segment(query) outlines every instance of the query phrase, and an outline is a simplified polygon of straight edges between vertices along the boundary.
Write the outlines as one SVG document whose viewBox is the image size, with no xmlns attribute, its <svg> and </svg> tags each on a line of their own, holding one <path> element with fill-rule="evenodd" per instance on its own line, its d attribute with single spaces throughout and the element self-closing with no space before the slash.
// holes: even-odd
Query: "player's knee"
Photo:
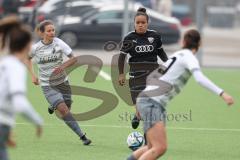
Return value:
<svg viewBox="0 0 240 160">
<path fill-rule="evenodd" d="M 64 116 L 68 114 L 69 112 L 69 110 L 67 106 L 65 105 L 67 104 L 60 104 L 57 108 L 57 109 L 61 115 L 62 116 Z"/>
<path fill-rule="evenodd" d="M 167 150 L 167 145 L 165 144 L 161 144 L 163 145 L 160 145 L 156 147 L 156 151 L 158 155 L 159 156 L 163 155 Z"/>
<path fill-rule="evenodd" d="M 72 102 L 71 101 L 67 101 L 65 102 L 69 110 L 71 110 L 71 106 Z"/>
</svg>

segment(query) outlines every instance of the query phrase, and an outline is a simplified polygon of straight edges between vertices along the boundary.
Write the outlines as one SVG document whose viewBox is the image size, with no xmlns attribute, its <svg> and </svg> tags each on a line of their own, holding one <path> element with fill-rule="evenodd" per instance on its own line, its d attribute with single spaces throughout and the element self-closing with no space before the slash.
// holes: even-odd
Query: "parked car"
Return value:
<svg viewBox="0 0 240 160">
<path fill-rule="evenodd" d="M 192 22 L 191 13 L 191 9 L 189 5 L 185 4 L 174 4 L 172 10 L 172 16 L 178 18 L 183 26 L 187 26 L 191 24 Z"/>
<path fill-rule="evenodd" d="M 152 4 L 151 0 L 135 0 L 135 2 L 139 2 L 140 3 L 144 6 L 149 8 L 153 8 L 153 2 Z"/>
<path fill-rule="evenodd" d="M 61 20 L 61 24 L 58 29 L 60 38 L 62 39 L 72 47 L 76 47 L 78 44 L 78 42 L 102 42 L 111 41 L 120 42 L 121 40 L 124 7 L 122 3 L 120 4 L 111 5 L 107 5 L 100 7 L 98 7 L 86 13 L 82 17 L 76 16 L 71 15 L 65 16 L 65 20 Z M 157 31 L 162 34 L 162 39 L 164 44 L 170 44 L 177 43 L 180 38 L 180 23 L 178 19 L 171 17 L 167 17 L 160 14 L 150 9 L 147 9 L 151 21 L 149 28 Z M 135 15 L 137 10 L 140 6 L 139 4 L 130 5 L 129 11 L 131 16 Z M 132 21 L 133 17 L 129 20 Z M 133 29 L 133 26 L 130 27 Z"/>
<path fill-rule="evenodd" d="M 33 0 L 25 0 L 19 8 L 18 10 L 20 19 L 25 23 L 28 24 L 34 28 L 35 26 L 35 22 L 36 10 L 48 0 L 37 0 L 39 1 Z"/>
<path fill-rule="evenodd" d="M 46 9 L 43 13 L 41 8 L 45 6 L 43 6 L 41 7 L 38 12 L 37 17 L 37 23 L 38 23 L 46 19 L 49 19 L 54 21 L 55 22 L 63 19 L 59 18 L 62 17 L 66 17 L 69 15 L 76 17 L 74 16 L 81 16 L 87 12 L 103 4 L 100 2 L 85 1 L 79 0 L 74 0 L 66 2 L 66 1 L 60 0 L 59 2 L 61 1 L 61 5 L 60 3 L 56 3 L 55 5 L 59 6 L 57 7 L 53 7 L 46 12 Z"/>
<path fill-rule="evenodd" d="M 55 11 L 53 10 L 61 10 L 63 14 L 64 12 L 65 14 L 65 8 L 68 2 L 69 3 L 76 1 L 74 0 L 69 0 L 71 1 L 65 0 L 49 0 L 42 5 L 42 6 L 37 9 L 36 14 L 36 23 L 38 23 L 46 19 L 54 19 L 54 13 L 51 13 Z M 75 0 L 77 1 L 79 0 Z"/>
<path fill-rule="evenodd" d="M 61 16 L 65 14 L 73 14 L 74 16 L 77 15 L 81 16 L 84 8 L 86 9 L 87 7 L 91 10 L 91 6 L 96 6 L 103 3 L 112 3 L 115 1 L 113 0 L 49 0 L 37 10 L 36 23 L 38 23 L 46 19 L 56 20 L 54 19 L 58 16 Z M 83 11 L 85 12 L 88 10 Z M 120 1 L 122 0 L 117 0 Z M 78 12 L 77 10 L 78 8 Z M 72 11 L 73 10 L 75 11 Z"/>
</svg>

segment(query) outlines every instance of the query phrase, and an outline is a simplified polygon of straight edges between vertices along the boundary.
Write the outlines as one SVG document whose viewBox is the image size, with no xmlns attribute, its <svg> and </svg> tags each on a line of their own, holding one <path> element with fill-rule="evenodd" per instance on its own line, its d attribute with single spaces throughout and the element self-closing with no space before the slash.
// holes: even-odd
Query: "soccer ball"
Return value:
<svg viewBox="0 0 240 160">
<path fill-rule="evenodd" d="M 142 146 L 143 146 L 145 139 L 144 141 L 144 136 L 140 133 L 136 131 L 131 133 L 130 133 L 127 138 L 127 144 L 129 148 L 133 151 L 134 151 L 141 147 Z"/>
</svg>

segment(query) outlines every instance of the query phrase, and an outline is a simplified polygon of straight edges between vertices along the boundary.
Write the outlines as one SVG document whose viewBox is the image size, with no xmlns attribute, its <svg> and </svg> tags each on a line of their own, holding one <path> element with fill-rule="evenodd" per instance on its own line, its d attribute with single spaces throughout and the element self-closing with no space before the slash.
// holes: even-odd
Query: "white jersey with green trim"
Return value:
<svg viewBox="0 0 240 160">
<path fill-rule="evenodd" d="M 50 86 L 49 82 L 50 78 L 51 77 L 51 85 L 57 85 L 63 83 L 66 79 L 67 78 L 66 74 L 61 74 L 57 76 L 52 77 L 51 76 L 56 67 L 59 67 L 63 62 L 63 55 L 69 56 L 72 52 L 72 50 L 65 42 L 58 38 L 54 38 L 52 43 L 47 45 L 40 41 L 33 45 L 32 50 L 30 54 L 30 57 L 34 59 L 38 66 L 39 77 L 41 86 Z"/>
<path fill-rule="evenodd" d="M 165 74 L 160 77 L 159 80 L 166 82 L 171 85 L 172 85 L 172 89 L 164 94 L 158 96 L 152 97 L 151 98 L 160 103 L 164 106 L 176 95 L 180 92 L 187 82 L 191 76 L 194 70 L 200 70 L 200 66 L 198 61 L 197 59 L 189 49 L 184 49 L 174 53 L 172 56 L 170 56 L 169 60 L 163 64 L 167 69 Z M 147 88 L 143 91 L 148 91 L 153 90 L 158 88 L 158 86 L 152 85 L 147 83 Z"/>
</svg>

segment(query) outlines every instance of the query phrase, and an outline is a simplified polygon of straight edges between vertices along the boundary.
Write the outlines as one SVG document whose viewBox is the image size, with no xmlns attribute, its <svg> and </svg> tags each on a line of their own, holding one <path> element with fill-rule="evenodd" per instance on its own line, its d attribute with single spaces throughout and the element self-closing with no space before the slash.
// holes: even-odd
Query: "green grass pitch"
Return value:
<svg viewBox="0 0 240 160">
<path fill-rule="evenodd" d="M 188 83 L 181 94 L 171 101 L 168 107 L 168 113 L 167 132 L 169 145 L 167 153 L 160 159 L 167 160 L 239 160 L 240 156 L 239 147 L 240 149 L 240 110 L 239 105 L 240 81 L 240 74 L 239 70 L 230 69 L 226 70 L 220 69 L 204 69 L 204 73 L 212 80 L 232 95 L 235 99 L 235 104 L 231 107 L 226 106 L 220 98 L 201 87 L 192 79 Z M 17 141 L 17 148 L 9 150 L 11 160 L 108 160 L 124 160 L 131 152 L 127 147 L 126 142 L 126 138 L 129 133 L 133 131 L 130 127 L 130 122 L 129 115 L 135 112 L 132 106 L 128 106 L 120 98 L 117 108 L 107 114 L 95 119 L 79 123 L 88 136 L 93 142 L 91 146 L 83 146 L 81 142 L 75 134 L 61 121 L 54 115 L 47 114 L 47 103 L 39 87 L 34 86 L 28 79 L 28 97 L 36 109 L 44 119 L 45 123 L 43 136 L 39 139 L 35 137 L 35 129 L 32 124 L 28 123 L 21 118 L 17 118 L 17 124 L 14 130 L 14 136 Z M 77 85 L 86 86 L 90 88 L 94 88 L 116 94 L 113 88 L 111 81 L 107 81 L 100 77 L 93 83 L 87 83 L 83 81 L 83 76 L 86 68 L 83 67 L 72 72 L 70 76 L 70 83 Z M 95 108 L 101 101 L 91 98 L 80 96 L 73 96 L 74 102 L 72 108 L 73 113 L 85 112 Z M 104 71 L 110 73 L 110 67 L 103 67 Z M 138 130 L 141 132 L 141 126 Z"/>
</svg>

